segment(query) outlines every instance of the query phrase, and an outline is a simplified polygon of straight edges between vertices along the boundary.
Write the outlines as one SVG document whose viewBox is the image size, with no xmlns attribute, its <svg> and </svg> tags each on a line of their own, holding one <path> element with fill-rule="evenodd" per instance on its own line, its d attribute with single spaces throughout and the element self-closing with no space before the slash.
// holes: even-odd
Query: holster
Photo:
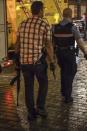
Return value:
<svg viewBox="0 0 87 131">
<path fill-rule="evenodd" d="M 46 59 L 47 53 L 45 48 L 42 48 L 42 56 L 40 58 L 35 64 L 46 64 Z"/>
</svg>

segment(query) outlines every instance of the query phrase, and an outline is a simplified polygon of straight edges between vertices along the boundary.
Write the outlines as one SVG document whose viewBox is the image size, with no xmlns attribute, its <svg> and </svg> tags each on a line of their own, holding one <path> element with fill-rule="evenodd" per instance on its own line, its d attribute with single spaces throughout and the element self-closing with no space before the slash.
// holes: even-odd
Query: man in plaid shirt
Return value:
<svg viewBox="0 0 87 131">
<path fill-rule="evenodd" d="M 48 86 L 47 66 L 47 63 L 45 59 L 47 54 L 48 57 L 50 62 L 50 67 L 51 71 L 54 71 L 55 69 L 53 57 L 53 51 L 51 34 L 51 30 L 49 24 L 42 19 L 44 11 L 44 7 L 42 2 L 40 1 L 34 1 L 31 6 L 32 17 L 31 17 L 26 20 L 22 22 L 18 30 L 17 36 L 16 49 L 16 53 L 19 53 L 20 55 L 20 59 L 21 69 L 23 73 L 25 85 L 25 94 L 26 104 L 28 111 L 28 120 L 33 120 L 39 115 L 43 117 L 47 117 L 47 113 L 45 109 L 45 103 L 47 94 Z M 39 87 L 37 99 L 36 106 L 34 104 L 34 75 L 35 75 L 38 81 L 39 85 Z M 46 52 L 43 51 L 44 47 L 46 50 Z"/>
</svg>

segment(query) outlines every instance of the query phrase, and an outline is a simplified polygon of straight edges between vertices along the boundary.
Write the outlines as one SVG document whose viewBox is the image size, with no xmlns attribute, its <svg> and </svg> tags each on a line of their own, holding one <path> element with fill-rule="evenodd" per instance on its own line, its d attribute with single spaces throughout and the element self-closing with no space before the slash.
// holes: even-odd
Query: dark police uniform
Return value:
<svg viewBox="0 0 87 131">
<path fill-rule="evenodd" d="M 62 96 L 64 96 L 66 100 L 70 99 L 71 97 L 72 90 L 72 86 L 73 80 L 77 70 L 76 58 L 75 51 L 75 38 L 77 41 L 80 37 L 80 33 L 77 30 L 75 26 L 74 27 L 73 23 L 69 22 L 68 20 L 64 19 L 63 21 L 58 24 L 54 25 L 54 30 L 53 37 L 55 49 L 56 54 L 59 66 L 60 66 L 61 72 L 61 92 Z"/>
</svg>

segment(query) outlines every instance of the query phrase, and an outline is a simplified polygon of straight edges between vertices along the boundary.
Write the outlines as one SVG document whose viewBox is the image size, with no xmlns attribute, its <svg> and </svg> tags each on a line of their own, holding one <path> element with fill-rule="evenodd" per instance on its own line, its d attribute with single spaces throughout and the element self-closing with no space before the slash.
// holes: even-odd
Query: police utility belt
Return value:
<svg viewBox="0 0 87 131">
<path fill-rule="evenodd" d="M 75 47 L 73 46 L 62 47 L 60 46 L 56 46 L 56 49 L 63 50 L 75 50 Z"/>
</svg>

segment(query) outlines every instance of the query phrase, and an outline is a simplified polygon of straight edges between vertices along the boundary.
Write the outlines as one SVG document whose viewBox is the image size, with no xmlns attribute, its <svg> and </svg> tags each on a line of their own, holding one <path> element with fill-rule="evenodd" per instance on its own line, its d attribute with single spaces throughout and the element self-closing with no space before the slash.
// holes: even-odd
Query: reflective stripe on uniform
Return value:
<svg viewBox="0 0 87 131">
<path fill-rule="evenodd" d="M 54 34 L 55 37 L 73 37 L 73 34 Z"/>
</svg>

